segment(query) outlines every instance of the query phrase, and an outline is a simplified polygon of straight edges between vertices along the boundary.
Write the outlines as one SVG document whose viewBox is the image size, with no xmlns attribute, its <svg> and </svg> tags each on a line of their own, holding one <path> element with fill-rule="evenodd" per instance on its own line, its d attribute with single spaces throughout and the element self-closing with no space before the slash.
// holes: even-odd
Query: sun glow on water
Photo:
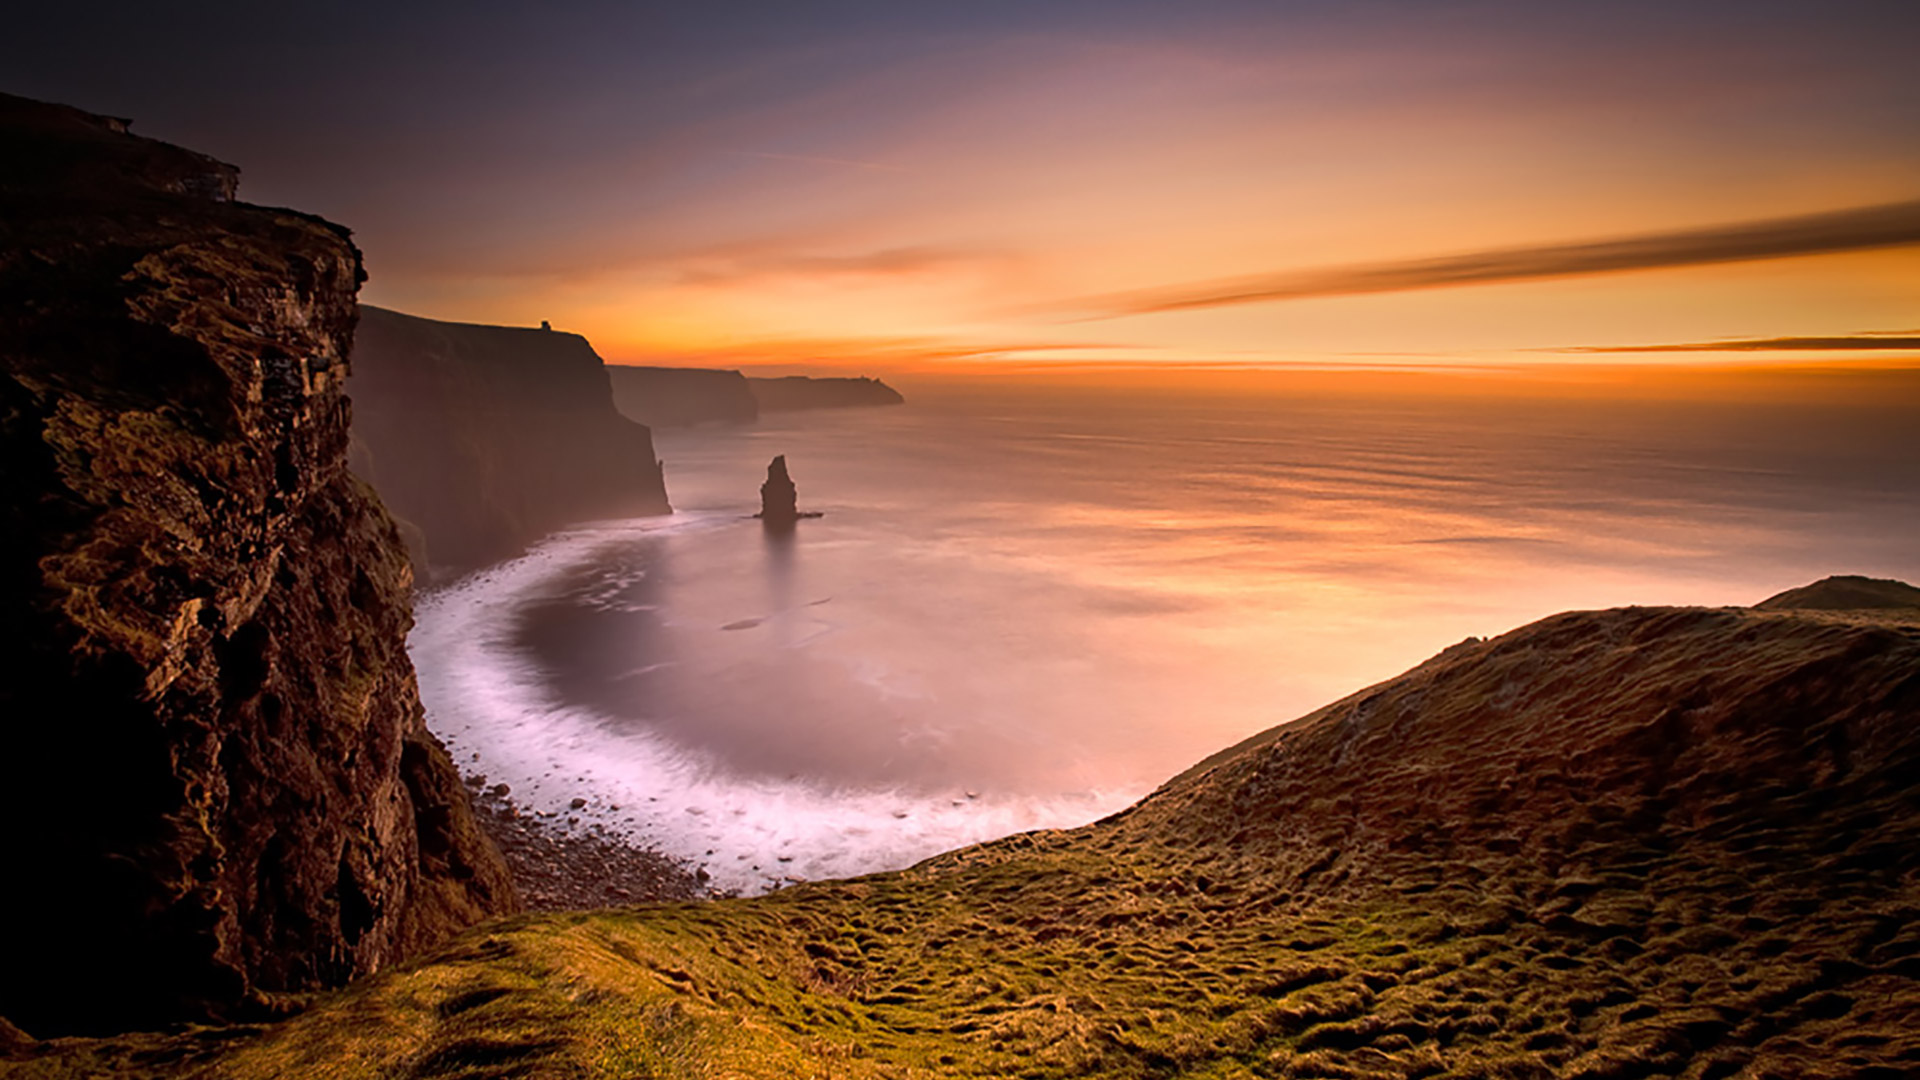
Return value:
<svg viewBox="0 0 1920 1080">
<path fill-rule="evenodd" d="M 583 528 L 423 601 L 412 645 L 431 722 L 469 769 L 510 784 L 522 806 L 617 829 L 697 862 L 730 888 L 896 867 L 948 848 L 1023 829 L 1075 825 L 1119 808 L 1211 752 L 1401 671 L 1468 635 L 1489 636 L 1559 610 L 1641 603 L 1743 604 L 1832 572 L 1915 577 L 1911 536 L 1920 531 L 1920 435 L 1905 420 L 1912 377 L 1844 386 L 1777 375 L 1796 395 L 1743 378 L 1657 400 L 1506 386 L 1502 394 L 1385 394 L 1366 376 L 1342 390 L 1323 375 L 1220 394 L 1147 388 L 956 383 L 907 387 L 907 407 L 773 417 L 756 426 L 657 432 L 676 516 Z M 805 508 L 826 512 L 780 540 L 749 518 L 768 458 L 786 453 Z"/>
</svg>

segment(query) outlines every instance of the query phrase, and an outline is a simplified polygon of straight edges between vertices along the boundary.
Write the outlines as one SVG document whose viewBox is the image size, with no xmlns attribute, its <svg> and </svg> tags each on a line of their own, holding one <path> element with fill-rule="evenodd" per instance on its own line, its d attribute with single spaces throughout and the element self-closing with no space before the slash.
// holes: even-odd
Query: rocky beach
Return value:
<svg viewBox="0 0 1920 1080">
<path fill-rule="evenodd" d="M 501 851 L 524 909 L 536 911 L 589 910 L 652 902 L 715 898 L 706 871 L 608 832 L 601 823 L 583 823 L 577 815 L 524 811 L 515 805 L 505 785 L 487 785 L 485 776 L 469 775 L 466 780 L 479 826 Z M 579 799 L 580 806 L 569 809 L 585 809 L 586 799 Z"/>
</svg>

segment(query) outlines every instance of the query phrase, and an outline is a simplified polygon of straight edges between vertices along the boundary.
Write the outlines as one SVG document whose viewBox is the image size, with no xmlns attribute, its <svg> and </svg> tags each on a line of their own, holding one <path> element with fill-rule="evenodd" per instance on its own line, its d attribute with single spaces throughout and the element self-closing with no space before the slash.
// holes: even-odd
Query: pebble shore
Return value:
<svg viewBox="0 0 1920 1080">
<path fill-rule="evenodd" d="M 486 786 L 483 777 L 468 776 L 466 781 L 481 828 L 492 838 L 506 860 L 523 908 L 532 911 L 599 909 L 648 902 L 711 899 L 721 894 L 709 888 L 704 871 L 652 849 L 634 845 L 596 825 L 582 827 L 576 819 L 545 819 L 516 807 L 506 785 Z"/>
</svg>

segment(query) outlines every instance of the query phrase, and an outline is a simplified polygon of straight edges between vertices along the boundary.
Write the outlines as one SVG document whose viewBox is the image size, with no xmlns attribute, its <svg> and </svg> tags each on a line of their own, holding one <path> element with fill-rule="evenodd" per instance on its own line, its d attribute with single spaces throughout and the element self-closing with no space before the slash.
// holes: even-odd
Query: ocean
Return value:
<svg viewBox="0 0 1920 1080">
<path fill-rule="evenodd" d="M 422 596 L 410 645 L 431 724 L 462 765 L 564 828 L 609 830 L 703 866 L 719 886 L 745 892 L 900 867 L 947 849 L 1028 829 L 1079 825 L 1122 808 L 1205 755 L 1395 674 L 1467 636 L 1492 636 L 1560 610 L 1639 604 L 1746 604 L 1835 572 L 1920 580 L 1920 411 L 1910 375 L 1709 377 L 1649 393 L 1636 379 L 1492 382 L 1478 377 L 1307 377 L 1155 384 L 1061 380 L 900 380 L 907 406 L 768 415 L 758 425 L 655 431 L 675 515 L 582 525 L 508 562 Z M 824 514 L 776 536 L 751 517 L 769 459 L 786 455 L 804 509 Z"/>
</svg>

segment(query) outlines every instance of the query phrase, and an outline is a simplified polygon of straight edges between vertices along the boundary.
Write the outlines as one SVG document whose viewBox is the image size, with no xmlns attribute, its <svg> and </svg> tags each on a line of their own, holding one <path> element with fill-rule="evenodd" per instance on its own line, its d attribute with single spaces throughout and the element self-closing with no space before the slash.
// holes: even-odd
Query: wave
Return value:
<svg viewBox="0 0 1920 1080">
<path fill-rule="evenodd" d="M 1027 830 L 1077 826 L 1124 807 L 1139 791 L 1098 791 L 1044 796 L 910 791 L 822 785 L 803 776 L 779 781 L 731 774 L 715 760 L 581 705 L 558 699 L 536 665 L 514 645 L 516 613 L 544 596 L 561 577 L 593 564 L 606 552 L 647 534 L 696 531 L 737 523 L 734 513 L 693 513 L 673 517 L 599 523 L 556 535 L 524 555 L 421 597 L 409 643 L 430 728 L 446 743 L 464 772 L 509 785 L 515 804 L 561 829 L 598 830 L 704 867 L 716 888 L 754 894 L 794 881 L 844 877 L 905 867 L 941 852 Z"/>
</svg>

